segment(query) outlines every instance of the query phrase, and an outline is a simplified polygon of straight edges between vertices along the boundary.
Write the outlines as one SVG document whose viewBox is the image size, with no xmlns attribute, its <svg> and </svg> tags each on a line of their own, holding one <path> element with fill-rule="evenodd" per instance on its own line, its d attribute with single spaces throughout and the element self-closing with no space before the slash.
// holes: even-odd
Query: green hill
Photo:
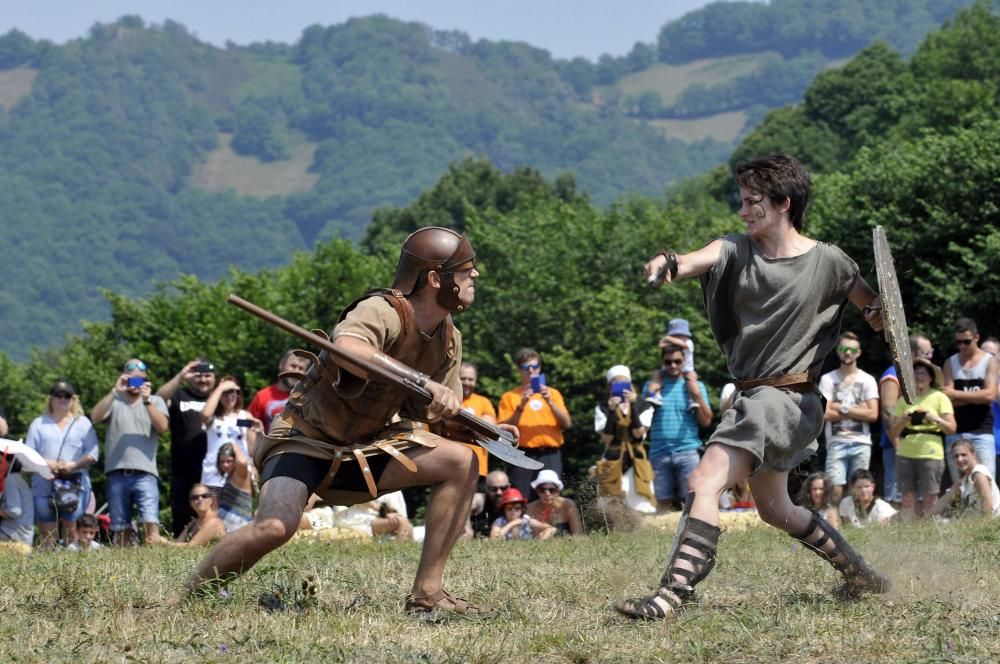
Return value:
<svg viewBox="0 0 1000 664">
<path fill-rule="evenodd" d="M 86 37 L 58 46 L 13 31 L 0 38 L 0 207 L 7 252 L 0 295 L 0 350 L 23 359 L 31 346 L 49 347 L 86 320 L 105 320 L 110 313 L 101 288 L 134 297 L 186 273 L 212 281 L 234 266 L 252 271 L 286 264 L 292 252 L 336 236 L 359 240 L 377 208 L 407 204 L 428 188 L 458 159 L 481 156 L 505 172 L 528 165 L 550 178 L 572 172 L 571 188 L 601 207 L 625 195 L 662 196 L 668 186 L 725 161 L 740 138 L 771 108 L 799 99 L 813 75 L 876 38 L 898 38 L 903 52 L 963 2 L 898 1 L 880 12 L 908 18 L 886 34 L 865 2 L 840 34 L 826 20 L 810 23 L 807 18 L 839 3 L 828 0 L 787 0 L 770 4 L 716 3 L 680 19 L 686 40 L 701 34 L 698 44 L 677 39 L 673 22 L 664 27 L 657 45 L 639 44 L 624 58 L 603 57 L 597 62 L 555 60 L 545 51 L 523 43 L 472 41 L 465 35 L 375 16 L 329 27 L 309 26 L 294 45 L 267 43 L 221 49 L 202 43 L 174 21 L 152 26 L 133 16 L 93 28 Z M 739 10 L 755 25 L 780 11 L 801 32 L 794 48 L 781 48 L 778 38 L 725 33 L 733 27 L 712 17 Z M 714 51 L 700 42 L 725 44 Z"/>
</svg>

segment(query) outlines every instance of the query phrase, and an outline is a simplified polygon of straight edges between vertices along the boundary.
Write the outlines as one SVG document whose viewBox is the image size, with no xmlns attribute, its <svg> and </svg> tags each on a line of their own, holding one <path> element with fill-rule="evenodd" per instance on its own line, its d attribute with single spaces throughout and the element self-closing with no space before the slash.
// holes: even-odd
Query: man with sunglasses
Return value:
<svg viewBox="0 0 1000 664">
<path fill-rule="evenodd" d="M 415 486 L 431 486 L 423 548 L 414 581 L 404 602 L 405 613 L 435 616 L 444 611 L 474 615 L 490 613 L 484 608 L 448 593 L 443 587 L 443 572 L 451 550 L 464 529 L 478 476 L 478 462 L 468 446 L 431 432 L 430 427 L 455 416 L 461 409 L 459 370 L 462 357 L 461 335 L 452 322 L 452 315 L 470 307 L 475 298 L 476 256 L 467 236 L 446 228 L 426 227 L 412 233 L 403 244 L 392 288 L 371 290 L 346 307 L 332 333 L 333 343 L 349 357 L 356 357 L 424 388 L 432 396 L 429 405 L 395 383 L 383 382 L 343 358 L 323 351 L 294 387 L 287 402 L 254 452 L 261 486 L 259 506 L 253 522 L 233 532 L 216 545 L 185 584 L 185 594 L 242 573 L 294 535 L 310 495 L 315 494 L 330 504 L 348 506 L 369 502 L 377 496 Z M 516 436 L 517 428 L 504 427 Z"/>
<path fill-rule="evenodd" d="M 502 495 L 511 485 L 508 475 L 502 470 L 491 471 L 486 477 L 484 485 L 484 495 L 477 494 L 473 502 L 471 518 L 471 529 L 474 536 L 488 538 L 492 524 L 503 512 L 499 502 Z"/>
<path fill-rule="evenodd" d="M 831 496 L 834 505 L 838 505 L 843 496 L 848 479 L 858 469 L 869 470 L 872 446 L 869 424 L 879 419 L 879 401 L 878 386 L 874 376 L 860 369 L 857 363 L 862 352 L 859 337 L 852 332 L 846 331 L 841 334 L 836 351 L 841 364 L 838 368 L 823 375 L 819 382 L 819 390 L 827 401 L 825 415 L 826 460 L 825 469 L 833 484 Z"/>
<path fill-rule="evenodd" d="M 788 494 L 789 472 L 813 452 L 824 422 L 824 400 L 815 385 L 825 358 L 838 344 L 843 315 L 849 301 L 863 310 L 866 321 L 877 331 L 882 328 L 880 299 L 860 275 L 859 266 L 838 248 L 809 238 L 801 233 L 811 188 L 809 174 L 797 159 L 780 153 L 736 164 L 735 175 L 741 202 L 739 214 L 746 231 L 717 238 L 690 254 L 661 251 L 645 265 L 645 278 L 654 285 L 698 276 L 711 328 L 735 381 L 736 397 L 710 438 L 704 456 L 688 479 L 689 492 L 657 590 L 648 596 L 616 602 L 615 609 L 629 617 L 651 620 L 668 620 L 692 599 L 695 586 L 714 569 L 720 532 L 719 500 L 725 488 L 748 481 L 761 519 L 795 538 L 841 573 L 844 581 L 836 595 L 850 599 L 867 592 L 887 593 L 891 580 L 875 572 L 835 529 L 808 509 L 794 505 Z"/>
<path fill-rule="evenodd" d="M 956 433 L 945 438 L 945 455 L 952 483 L 959 482 L 960 476 L 951 452 L 952 443 L 964 438 L 973 442 L 978 462 L 995 475 L 996 453 L 993 431 L 993 419 L 992 402 L 997 396 L 998 360 L 989 353 L 981 349 L 978 344 L 980 336 L 976 322 L 968 318 L 959 318 L 954 325 L 955 342 L 958 352 L 948 358 L 943 367 L 944 383 L 941 391 L 952 401 L 957 428 Z"/>
<path fill-rule="evenodd" d="M 542 364 L 539 352 L 530 348 L 521 348 L 515 353 L 513 358 L 521 377 L 520 385 L 502 395 L 498 411 L 498 421 L 518 428 L 521 435 L 519 446 L 527 456 L 541 462 L 544 468 L 552 470 L 558 475 L 562 475 L 562 458 L 561 451 L 564 441 L 563 430 L 570 428 L 572 422 L 561 393 L 556 389 L 547 385 L 542 370 Z M 508 471 L 512 486 L 516 487 L 524 496 L 537 496 L 530 484 L 537 472 L 531 469 L 509 466 Z"/>
<path fill-rule="evenodd" d="M 137 506 L 146 544 L 161 543 L 165 540 L 159 535 L 159 501 L 158 472 L 156 458 L 160 435 L 169 428 L 168 409 L 162 397 L 153 394 L 145 362 L 133 357 L 126 362 L 111 391 L 96 404 L 91 413 L 91 420 L 95 423 L 107 421 L 108 425 L 105 443 L 104 470 L 107 477 L 105 489 L 111 519 L 114 542 L 122 546 L 131 544 L 124 534 L 132 525 L 132 506 Z"/>
</svg>

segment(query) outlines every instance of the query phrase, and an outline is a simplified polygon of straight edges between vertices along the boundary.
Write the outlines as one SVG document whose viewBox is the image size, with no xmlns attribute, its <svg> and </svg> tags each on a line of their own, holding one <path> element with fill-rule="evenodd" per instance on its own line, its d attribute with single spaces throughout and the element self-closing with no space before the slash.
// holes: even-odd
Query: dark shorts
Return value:
<svg viewBox="0 0 1000 664">
<path fill-rule="evenodd" d="M 290 452 L 273 456 L 266 461 L 262 470 L 260 483 L 262 487 L 272 477 L 289 477 L 300 481 L 305 484 L 310 495 L 320 486 L 330 469 L 332 461 Z M 369 489 L 356 462 L 343 462 L 327 490 L 368 493 Z M 373 480 L 377 485 L 391 457 L 386 454 L 377 454 L 367 457 Z"/>
</svg>

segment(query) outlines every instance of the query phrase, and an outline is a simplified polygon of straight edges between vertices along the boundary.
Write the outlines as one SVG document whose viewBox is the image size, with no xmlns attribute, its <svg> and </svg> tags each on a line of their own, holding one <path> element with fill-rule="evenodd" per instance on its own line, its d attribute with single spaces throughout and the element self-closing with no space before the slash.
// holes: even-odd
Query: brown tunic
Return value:
<svg viewBox="0 0 1000 664">
<path fill-rule="evenodd" d="M 333 461 L 358 462 L 367 470 L 363 457 L 386 452 L 412 469 L 416 467 L 397 451 L 415 445 L 434 447 L 440 438 L 426 430 L 426 406 L 401 388 L 360 378 L 338 366 L 324 350 L 304 378 L 296 385 L 282 413 L 275 419 L 270 432 L 258 445 L 254 457 L 259 469 L 274 455 L 292 452 Z M 350 336 L 363 340 L 393 358 L 428 375 L 434 380 L 462 394 L 458 371 L 461 360 L 461 336 L 449 317 L 429 336 L 416 328 L 413 308 L 399 291 L 379 290 L 368 294 L 346 307 L 331 337 Z"/>
</svg>

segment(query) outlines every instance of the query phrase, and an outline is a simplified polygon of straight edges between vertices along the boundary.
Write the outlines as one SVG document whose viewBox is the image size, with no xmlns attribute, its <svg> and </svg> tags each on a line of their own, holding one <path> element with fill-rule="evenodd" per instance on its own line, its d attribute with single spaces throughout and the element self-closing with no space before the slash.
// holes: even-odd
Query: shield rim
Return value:
<svg viewBox="0 0 1000 664">
<path fill-rule="evenodd" d="M 893 260 L 884 228 L 877 224 L 873 230 L 873 246 L 876 272 L 880 294 L 884 335 L 890 351 L 899 381 L 902 395 L 907 402 L 914 403 L 917 393 L 913 369 L 913 360 L 910 348 L 908 330 L 900 291 Z"/>
</svg>

